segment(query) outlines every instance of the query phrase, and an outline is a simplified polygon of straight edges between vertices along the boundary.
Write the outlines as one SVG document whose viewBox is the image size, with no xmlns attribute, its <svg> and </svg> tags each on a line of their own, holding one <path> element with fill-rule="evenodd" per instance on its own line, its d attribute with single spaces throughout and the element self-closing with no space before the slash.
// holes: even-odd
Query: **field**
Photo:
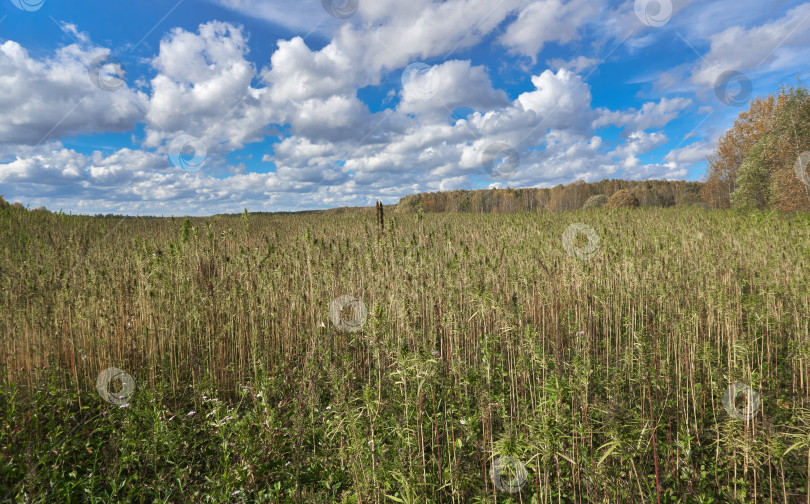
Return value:
<svg viewBox="0 0 810 504">
<path fill-rule="evenodd" d="M 229 216 L 205 219 L 95 218 L 7 208 L 0 211 L 0 502 L 120 502 L 505 503 L 810 502 L 810 218 L 809 214 L 743 213 L 681 207 L 487 215 L 387 212 L 382 230 L 372 212 Z M 596 234 L 563 241 L 570 225 L 591 226 Z"/>
</svg>

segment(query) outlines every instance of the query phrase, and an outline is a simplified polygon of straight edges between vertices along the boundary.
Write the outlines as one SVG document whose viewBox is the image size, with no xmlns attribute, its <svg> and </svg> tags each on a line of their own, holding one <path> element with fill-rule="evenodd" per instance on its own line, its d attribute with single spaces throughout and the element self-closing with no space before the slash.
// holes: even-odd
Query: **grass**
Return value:
<svg viewBox="0 0 810 504">
<path fill-rule="evenodd" d="M 810 502 L 810 216 L 724 212 L 690 208 L 503 214 L 393 214 L 381 233 L 372 214 L 247 215 L 205 219 L 92 218 L 8 208 L 0 211 L 0 372 L 0 502 L 466 502 Z M 95 388 L 99 374 L 116 367 L 131 375 L 135 390 L 120 404 L 107 402 Z M 736 382 L 752 387 L 761 401 L 751 418 L 728 413 L 721 397 Z M 593 227 L 601 240 L 594 254 L 566 254 L 561 237 L 576 222 Z M 344 296 L 357 297 L 367 310 L 362 320 L 351 306 L 330 312 L 330 302 Z M 117 378 L 108 385 L 110 392 L 127 392 Z M 587 249 L 580 236 L 572 245 Z M 744 412 L 742 395 L 733 402 Z"/>
</svg>

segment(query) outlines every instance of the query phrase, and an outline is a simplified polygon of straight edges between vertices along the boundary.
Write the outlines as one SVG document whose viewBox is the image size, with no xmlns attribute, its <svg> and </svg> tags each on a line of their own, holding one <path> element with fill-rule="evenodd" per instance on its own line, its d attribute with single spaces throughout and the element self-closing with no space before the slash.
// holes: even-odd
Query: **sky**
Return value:
<svg viewBox="0 0 810 504">
<path fill-rule="evenodd" d="M 807 79 L 810 59 L 810 2 L 746 0 L 699 1 L 691 0 L 145 0 L 131 1 L 0 0 L 0 192 L 6 200 L 73 214 L 202 215 L 248 211 L 289 211 L 393 203 L 411 193 L 497 187 L 550 187 L 579 180 L 591 182 L 607 178 L 700 180 L 707 170 L 706 156 L 750 100 Z"/>
</svg>

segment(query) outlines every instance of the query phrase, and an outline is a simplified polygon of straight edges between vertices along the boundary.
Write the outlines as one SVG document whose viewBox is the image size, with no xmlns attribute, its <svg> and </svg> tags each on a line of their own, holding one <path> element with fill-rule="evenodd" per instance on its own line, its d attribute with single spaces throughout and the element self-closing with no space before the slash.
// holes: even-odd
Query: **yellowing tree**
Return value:
<svg viewBox="0 0 810 504">
<path fill-rule="evenodd" d="M 780 95 L 780 106 L 772 125 L 770 137 L 774 138 L 773 148 L 765 150 L 766 164 L 772 174 L 772 204 L 781 211 L 788 212 L 799 210 L 810 210 L 810 199 L 807 186 L 797 178 L 795 170 L 796 161 L 802 153 L 810 150 L 810 94 L 806 88 L 800 87 L 783 89 Z"/>
<path fill-rule="evenodd" d="M 624 189 L 613 194 L 607 201 L 605 205 L 606 208 L 639 207 L 639 201 L 631 191 Z"/>
</svg>

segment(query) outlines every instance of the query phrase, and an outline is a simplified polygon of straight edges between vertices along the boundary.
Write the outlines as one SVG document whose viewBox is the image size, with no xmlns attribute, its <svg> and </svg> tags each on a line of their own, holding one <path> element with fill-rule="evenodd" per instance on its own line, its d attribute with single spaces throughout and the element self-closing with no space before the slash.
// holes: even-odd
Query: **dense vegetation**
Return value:
<svg viewBox="0 0 810 504">
<path fill-rule="evenodd" d="M 796 86 L 783 86 L 777 93 L 752 100 L 747 110 L 742 112 L 733 125 L 719 141 L 710 157 L 706 183 L 702 190 L 702 198 L 711 208 L 726 208 L 733 207 L 745 210 L 755 208 L 774 208 L 784 212 L 810 209 L 810 104 L 810 93 L 800 81 Z"/>
<path fill-rule="evenodd" d="M 507 214 L 388 212 L 382 227 L 371 213 L 240 216 L 190 220 L 94 218 L 5 207 L 0 210 L 0 416 L 0 502 L 454 502 L 807 502 L 810 484 L 810 218 L 806 213 L 718 212 L 697 207 L 593 210 Z M 109 367 L 129 373 L 105 383 Z"/>
</svg>

